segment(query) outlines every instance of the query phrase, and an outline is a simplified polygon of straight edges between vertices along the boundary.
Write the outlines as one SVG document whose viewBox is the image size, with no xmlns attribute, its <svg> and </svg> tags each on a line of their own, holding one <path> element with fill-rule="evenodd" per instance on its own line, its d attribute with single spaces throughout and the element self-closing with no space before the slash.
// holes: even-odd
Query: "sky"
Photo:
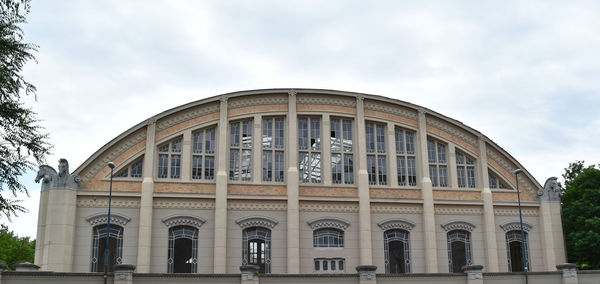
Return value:
<svg viewBox="0 0 600 284">
<path fill-rule="evenodd" d="M 37 101 L 32 95 L 23 99 L 37 114 L 54 147 L 47 163 L 56 168 L 59 158 L 68 158 L 72 172 L 97 150 L 122 132 L 158 113 L 186 103 L 234 91 L 269 88 L 316 88 L 360 92 L 390 97 L 422 106 L 458 120 L 482 133 L 509 152 L 541 183 L 551 176 L 559 177 L 571 161 L 584 160 L 589 164 L 600 164 L 600 55 L 600 1 L 276 1 L 110 1 L 100 0 L 34 1 L 25 28 L 25 41 L 39 45 L 36 61 L 25 66 L 24 77 L 38 88 Z M 0 221 L 20 235 L 35 237 L 40 185 L 33 182 L 36 173 L 31 172 L 20 179 L 30 191 L 30 197 L 19 195 L 30 212 L 9 220 L 0 216 Z"/>
</svg>

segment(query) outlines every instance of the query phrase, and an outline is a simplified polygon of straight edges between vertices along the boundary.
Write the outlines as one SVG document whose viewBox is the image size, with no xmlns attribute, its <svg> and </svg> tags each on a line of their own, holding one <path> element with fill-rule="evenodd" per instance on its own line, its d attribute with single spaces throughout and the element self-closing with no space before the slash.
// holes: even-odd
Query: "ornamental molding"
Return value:
<svg viewBox="0 0 600 284">
<path fill-rule="evenodd" d="M 397 204 L 399 205 L 393 204 L 395 205 L 389 204 L 379 204 L 373 205 L 372 203 L 371 208 L 371 212 L 374 213 L 388 213 L 411 214 L 422 214 L 423 210 L 421 206 L 417 205 L 407 205 Z"/>
<path fill-rule="evenodd" d="M 93 226 L 103 224 L 107 224 L 108 220 L 108 215 L 105 213 L 101 213 L 86 217 L 86 221 L 87 221 Z M 131 218 L 117 213 L 111 213 L 110 219 L 110 223 L 119 225 L 124 226 L 131 220 Z"/>
<path fill-rule="evenodd" d="M 202 218 L 197 216 L 187 215 L 173 215 L 162 219 L 162 221 L 167 227 L 171 227 L 181 225 L 191 226 L 193 227 L 200 228 L 206 221 L 206 220 Z"/>
<path fill-rule="evenodd" d="M 467 231 L 472 232 L 476 226 L 473 224 L 463 221 L 452 221 L 441 225 L 442 228 L 447 232 L 455 230 L 463 230 Z"/>
<path fill-rule="evenodd" d="M 506 232 L 515 231 L 520 231 L 521 229 L 520 223 L 518 222 L 510 222 L 499 226 Z M 523 223 L 523 230 L 528 233 L 532 228 L 533 226 L 526 223 Z"/>
<path fill-rule="evenodd" d="M 218 102 L 210 102 L 201 105 L 178 111 L 161 119 L 157 122 L 156 129 L 157 132 L 166 129 L 175 125 L 198 117 L 217 112 L 219 112 L 220 108 Z"/>
<path fill-rule="evenodd" d="M 244 96 L 240 97 L 230 98 L 228 102 L 228 109 L 232 109 L 260 105 L 288 105 L 288 94 L 259 94 L 257 95 L 252 95 Z"/>
<path fill-rule="evenodd" d="M 325 217 L 323 218 L 319 218 L 308 221 L 307 224 L 314 230 L 324 228 L 335 228 L 343 230 L 345 230 L 350 226 L 349 222 L 343 219 L 334 217 Z"/>
<path fill-rule="evenodd" d="M 284 201 L 259 201 L 237 200 L 229 200 L 227 207 L 230 210 L 237 210 L 260 211 L 283 211 L 287 210 L 287 203 Z"/>
<path fill-rule="evenodd" d="M 161 200 L 153 200 L 153 208 L 166 209 L 215 209 L 214 201 L 210 200 L 192 200 L 194 199 L 186 200 L 172 200 L 165 199 Z"/>
<path fill-rule="evenodd" d="M 345 203 L 323 202 L 301 202 L 299 207 L 300 211 L 324 212 L 354 212 L 352 213 L 358 212 L 358 205 L 355 203 Z"/>
<path fill-rule="evenodd" d="M 303 104 L 326 105 L 331 105 L 356 108 L 356 99 L 351 97 L 331 95 L 309 94 L 298 94 L 297 97 L 297 104 Z"/>
<path fill-rule="evenodd" d="M 364 108 L 366 109 L 383 112 L 401 116 L 415 120 L 417 120 L 418 116 L 417 111 L 403 106 L 372 100 L 366 100 L 364 104 Z"/>
<path fill-rule="evenodd" d="M 486 154 L 506 171 L 511 173 L 518 168 L 513 162 L 506 159 L 505 156 L 488 144 L 487 143 L 486 150 Z M 518 175 L 518 179 L 520 187 L 525 189 L 528 193 L 535 197 L 539 196 L 538 195 L 538 191 L 533 184 L 530 179 L 523 174 Z M 514 179 L 510 181 L 514 187 Z"/>
<path fill-rule="evenodd" d="M 91 199 L 80 199 L 83 197 L 79 197 L 79 200 L 77 200 L 77 207 L 97 208 L 98 207 L 108 207 L 108 199 L 99 199 L 95 200 L 90 198 Z M 111 207 L 120 208 L 140 208 L 140 204 L 139 200 L 114 200 L 114 198 L 111 202 Z"/>
<path fill-rule="evenodd" d="M 480 207 L 470 206 L 459 207 L 441 206 L 437 205 L 439 206 L 435 206 L 435 214 L 444 215 L 482 215 L 484 210 Z"/>
<path fill-rule="evenodd" d="M 408 231 L 412 230 L 415 226 L 416 225 L 412 222 L 407 220 L 399 219 L 390 219 L 377 223 L 377 225 L 384 231 L 392 229 L 401 229 L 407 231 Z"/>
<path fill-rule="evenodd" d="M 426 118 L 426 124 L 434 127 L 451 134 L 465 141 L 474 147 L 478 147 L 478 142 L 476 136 L 464 130 L 459 127 L 454 125 L 435 117 L 427 115 Z"/>
<path fill-rule="evenodd" d="M 519 213 L 518 208 L 494 208 L 494 215 L 499 216 L 519 216 Z M 524 208 L 526 209 L 522 209 L 522 215 L 525 216 L 531 216 L 529 217 L 539 216 L 539 210 L 536 208 Z"/>
<path fill-rule="evenodd" d="M 263 227 L 273 229 L 278 223 L 279 222 L 271 218 L 264 216 L 250 216 L 248 217 L 244 217 L 237 220 L 235 222 L 243 229 L 251 227 Z"/>
<path fill-rule="evenodd" d="M 95 162 L 86 167 L 83 171 L 79 173 L 81 180 L 80 185 L 82 185 L 98 174 L 104 167 L 107 167 L 108 162 L 112 161 L 135 145 L 142 141 L 146 139 L 146 127 L 142 127 L 142 128 L 130 134 L 118 142 L 114 145 L 110 147 L 105 151 L 98 157 L 94 159 Z"/>
</svg>

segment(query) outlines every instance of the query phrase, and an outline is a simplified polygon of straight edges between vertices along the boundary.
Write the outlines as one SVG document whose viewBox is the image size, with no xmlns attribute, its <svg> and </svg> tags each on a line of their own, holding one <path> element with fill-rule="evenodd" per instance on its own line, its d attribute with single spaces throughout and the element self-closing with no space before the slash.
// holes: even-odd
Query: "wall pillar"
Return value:
<svg viewBox="0 0 600 284">
<path fill-rule="evenodd" d="M 226 273 L 227 241 L 227 189 L 228 178 L 227 169 L 227 145 L 228 122 L 227 118 L 228 106 L 228 97 L 222 96 L 220 102 L 220 115 L 218 128 L 217 159 L 216 190 L 215 194 L 214 229 L 214 273 Z"/>
<path fill-rule="evenodd" d="M 419 127 L 418 131 L 419 143 L 423 154 L 420 156 L 422 169 L 421 167 L 422 178 L 421 180 L 423 204 L 423 228 L 424 242 L 425 264 L 425 273 L 437 273 L 438 271 L 437 257 L 436 234 L 432 183 L 429 174 L 429 168 L 427 152 L 427 140 L 426 117 L 424 110 L 419 110 L 418 119 Z"/>
<path fill-rule="evenodd" d="M 118 264 L 114 266 L 114 284 L 132 284 L 133 282 L 133 271 L 134 273 L 136 267 L 135 265 L 127 264 Z"/>
<path fill-rule="evenodd" d="M 150 273 L 151 257 L 152 216 L 153 212 L 154 172 L 155 142 L 156 122 L 155 118 L 148 121 L 146 139 L 146 145 L 144 157 L 142 185 L 140 203 L 139 222 L 137 258 L 138 271 L 142 273 Z"/>
<path fill-rule="evenodd" d="M 462 267 L 463 272 L 467 274 L 467 284 L 483 284 L 483 274 L 482 276 L 483 266 L 481 265 L 466 265 Z"/>
<path fill-rule="evenodd" d="M 241 276 L 241 284 L 258 284 L 260 283 L 259 278 L 259 267 L 255 265 L 246 265 L 244 266 L 240 266 Z"/>
<path fill-rule="evenodd" d="M 298 159 L 297 140 L 297 122 L 296 99 L 296 91 L 290 90 L 288 100 L 288 115 L 287 120 L 288 124 L 287 157 L 287 273 L 292 274 L 296 274 L 300 273 L 299 224 L 299 199 L 298 195 L 299 187 Z"/>
<path fill-rule="evenodd" d="M 561 271 L 562 271 L 562 284 L 578 284 L 577 267 L 575 264 L 569 263 L 564 263 L 562 264 L 556 265 L 556 268 Z"/>
<path fill-rule="evenodd" d="M 481 197 L 483 201 L 483 218 L 484 240 L 484 246 L 487 272 L 499 272 L 498 253 L 495 220 L 492 193 L 489 184 L 488 174 L 487 157 L 486 143 L 482 136 L 478 140 L 479 146 L 479 161 L 478 159 L 480 183 L 478 182 L 482 189 Z"/>
<path fill-rule="evenodd" d="M 60 272 L 71 272 L 73 263 L 74 246 L 76 213 L 76 189 L 64 187 L 62 188 L 53 188 L 46 190 L 48 201 L 46 215 L 46 220 L 44 241 L 43 248 L 43 259 L 41 265 L 42 269 L 45 270 Z"/>
<path fill-rule="evenodd" d="M 370 195 L 367 166 L 366 147 L 364 107 L 364 98 L 358 95 L 356 103 L 357 134 L 358 140 L 356 151 L 358 159 L 358 171 L 357 180 L 359 200 L 359 235 L 360 263 L 361 266 L 369 266 L 373 264 L 372 253 L 371 228 Z"/>
<path fill-rule="evenodd" d="M 373 265 L 361 265 L 356 267 L 356 269 L 359 275 L 359 284 L 375 284 L 377 283 L 376 278 L 376 271 L 377 267 Z"/>
<path fill-rule="evenodd" d="M 541 239 L 543 246 L 543 261 L 545 270 L 549 271 L 553 270 L 556 265 L 566 261 L 565 251 L 562 227 L 560 198 L 552 198 L 548 193 L 544 192 L 544 195 L 540 196 L 540 208 L 539 219 Z"/>
</svg>

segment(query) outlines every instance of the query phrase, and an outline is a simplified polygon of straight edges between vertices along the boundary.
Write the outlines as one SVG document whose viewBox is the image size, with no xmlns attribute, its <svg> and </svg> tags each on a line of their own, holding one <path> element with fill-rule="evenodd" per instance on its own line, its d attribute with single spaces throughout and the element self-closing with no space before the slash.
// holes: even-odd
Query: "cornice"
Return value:
<svg viewBox="0 0 600 284">
<path fill-rule="evenodd" d="M 243 229 L 251 227 L 264 227 L 272 229 L 279 223 L 277 221 L 271 218 L 264 216 L 250 216 L 248 217 L 244 217 L 237 220 L 235 222 Z"/>
<path fill-rule="evenodd" d="M 173 215 L 162 219 L 162 221 L 167 227 L 171 227 L 181 225 L 185 225 L 194 227 L 199 228 L 206 222 L 206 220 L 202 218 L 197 216 L 187 215 Z"/>
<path fill-rule="evenodd" d="M 452 221 L 441 225 L 442 228 L 447 232 L 455 230 L 463 230 L 467 231 L 472 232 L 476 226 L 473 224 L 467 222 L 461 221 Z"/>
<path fill-rule="evenodd" d="M 86 222 L 87 221 L 93 226 L 99 225 L 102 224 L 107 224 L 108 220 L 108 215 L 105 213 L 99 213 L 101 214 L 97 214 L 87 217 L 86 218 Z M 110 220 L 111 224 L 116 224 L 121 226 L 125 226 L 131 219 L 132 218 L 116 213 L 112 213 L 110 217 Z"/>
<path fill-rule="evenodd" d="M 414 223 L 407 220 L 399 219 L 390 219 L 377 223 L 377 225 L 384 231 L 392 229 L 399 229 L 403 230 L 408 231 L 412 230 L 415 226 L 415 224 Z"/>
<path fill-rule="evenodd" d="M 519 222 L 511 222 L 500 225 L 499 226 L 506 232 L 515 231 L 520 231 L 521 229 L 521 227 Z M 525 232 L 529 232 L 533 227 L 533 226 L 526 223 L 523 223 L 523 229 Z"/>
</svg>

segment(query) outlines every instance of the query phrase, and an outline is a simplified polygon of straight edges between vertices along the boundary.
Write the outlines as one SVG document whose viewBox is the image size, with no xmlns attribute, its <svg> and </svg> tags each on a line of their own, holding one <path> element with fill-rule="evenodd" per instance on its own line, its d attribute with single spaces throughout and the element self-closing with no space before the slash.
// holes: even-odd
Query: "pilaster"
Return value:
<svg viewBox="0 0 600 284">
<path fill-rule="evenodd" d="M 450 143 L 448 145 L 448 156 L 449 154 L 448 161 L 449 183 L 450 188 L 454 189 L 458 189 L 458 177 L 456 163 L 456 147 L 454 144 Z"/>
<path fill-rule="evenodd" d="M 388 158 L 388 175 L 389 177 L 388 184 L 393 187 L 398 187 L 398 178 L 397 161 L 395 141 L 395 125 L 391 122 L 387 122 L 387 136 L 386 138 L 388 142 L 386 151 L 389 153 Z"/>
<path fill-rule="evenodd" d="M 492 193 L 489 187 L 487 157 L 486 144 L 485 140 L 480 136 L 478 140 L 479 146 L 479 156 L 478 163 L 479 169 L 478 184 L 482 186 L 482 191 L 481 196 L 483 203 L 483 219 L 484 239 L 484 243 L 486 262 L 487 272 L 498 272 L 499 270 L 497 241 L 496 236 L 496 229 Z"/>
<path fill-rule="evenodd" d="M 432 183 L 429 174 L 427 154 L 420 155 L 421 163 L 421 186 L 423 202 L 423 226 L 424 242 L 425 264 L 425 273 L 438 273 L 436 240 L 436 234 Z M 419 110 L 418 119 L 419 126 L 418 133 L 420 148 L 423 149 L 421 153 L 426 153 L 427 144 L 426 116 L 423 110 Z"/>
<path fill-rule="evenodd" d="M 192 135 L 190 130 L 188 130 L 183 133 L 182 145 L 181 170 L 181 180 L 186 181 L 191 180 L 191 168 L 192 146 Z"/>
<path fill-rule="evenodd" d="M 369 182 L 368 179 L 366 149 L 366 137 L 364 109 L 364 98 L 358 95 L 356 107 L 357 119 L 357 142 L 356 154 L 358 158 L 358 173 L 357 180 L 359 200 L 359 237 L 360 259 L 360 266 L 368 265 L 366 266 L 372 265 L 373 261 L 372 256 L 371 227 L 370 200 Z"/>
<path fill-rule="evenodd" d="M 253 134 L 252 132 L 253 137 L 252 142 L 253 140 L 252 155 L 252 179 L 254 184 L 260 184 L 262 181 L 262 120 L 262 115 L 254 115 L 253 120 Z"/>
<path fill-rule="evenodd" d="M 153 164 L 154 165 L 156 149 L 155 144 L 156 122 L 154 119 L 148 120 L 143 169 L 143 177 L 140 204 L 138 241 L 137 258 L 138 271 L 142 273 L 150 273 L 152 223 L 154 182 L 153 178 L 154 174 Z"/>
<path fill-rule="evenodd" d="M 44 258 L 41 265 L 43 270 L 47 270 L 59 272 L 71 272 L 73 264 L 75 230 L 76 212 L 76 190 L 71 188 L 53 188 L 48 190 L 48 202 L 46 214 L 46 225 L 43 254 Z"/>
<path fill-rule="evenodd" d="M 227 119 L 228 103 L 228 97 L 222 96 L 220 102 L 220 113 L 218 129 L 217 154 L 217 163 L 216 184 L 214 222 L 214 273 L 226 273 L 227 218 L 227 185 L 228 181 L 227 166 L 227 143 L 228 123 Z"/>
<path fill-rule="evenodd" d="M 323 139 L 321 145 L 322 149 L 321 164 L 321 169 L 323 184 L 327 186 L 332 185 L 332 176 L 331 171 L 332 173 L 331 160 L 331 125 L 330 118 L 329 114 L 323 114 L 322 118 L 323 122 L 322 128 L 321 130 Z"/>
<path fill-rule="evenodd" d="M 299 181 L 298 164 L 297 133 L 297 121 L 296 98 L 296 92 L 292 89 L 289 93 L 288 104 L 288 115 L 287 120 L 288 124 L 287 157 L 287 241 L 287 274 L 296 274 L 300 273 L 299 225 L 299 202 L 298 193 Z"/>
</svg>

